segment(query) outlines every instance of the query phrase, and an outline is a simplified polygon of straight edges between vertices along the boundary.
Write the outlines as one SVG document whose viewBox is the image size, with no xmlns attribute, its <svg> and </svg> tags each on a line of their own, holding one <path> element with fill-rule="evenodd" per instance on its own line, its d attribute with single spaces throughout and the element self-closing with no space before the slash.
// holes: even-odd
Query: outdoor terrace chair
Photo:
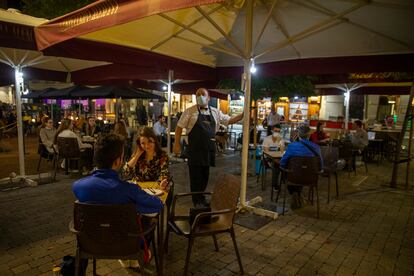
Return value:
<svg viewBox="0 0 414 276">
<path fill-rule="evenodd" d="M 187 275 L 190 257 L 195 238 L 205 236 L 212 236 L 216 251 L 219 251 L 216 236 L 218 234 L 228 232 L 231 236 L 239 265 L 241 274 L 243 274 L 243 268 L 235 237 L 233 225 L 240 189 L 240 180 L 234 176 L 227 174 L 219 177 L 213 192 L 201 192 L 176 194 L 173 201 L 170 215 L 167 227 L 166 248 L 168 251 L 168 242 L 169 232 L 172 231 L 187 238 L 188 240 L 188 245 L 184 271 L 184 275 Z M 189 216 L 180 216 L 176 215 L 176 208 L 178 199 L 191 196 L 197 194 L 211 194 L 211 212 L 203 212 L 196 215 L 194 221 L 191 225 Z M 210 216 L 209 222 L 204 220 Z"/>
<path fill-rule="evenodd" d="M 79 275 L 81 267 L 80 266 L 81 259 L 93 259 L 93 275 L 96 275 L 96 259 L 137 259 L 140 265 L 141 275 L 145 275 L 142 242 L 142 237 L 149 235 L 152 237 L 153 249 L 157 271 L 159 273 L 158 258 L 155 245 L 154 232 L 156 224 L 151 224 L 148 229 L 142 230 L 138 222 L 141 218 L 137 214 L 136 209 L 134 204 L 122 204 L 118 205 L 81 203 L 76 201 L 74 205 L 74 217 L 69 227 L 71 232 L 77 235 L 77 245 L 75 267 L 75 275 Z"/>
<path fill-rule="evenodd" d="M 50 153 L 47 149 L 45 145 L 40 141 L 40 137 L 39 139 L 38 151 L 37 149 L 37 151 L 39 155 L 39 159 L 37 167 L 37 172 L 39 172 L 40 168 L 41 160 L 44 159 L 47 161 L 52 161 L 53 163 L 53 168 L 55 167 L 56 157 L 57 157 L 55 151 L 54 153 Z"/>
<path fill-rule="evenodd" d="M 69 166 L 72 160 L 77 162 L 78 166 L 79 174 L 81 171 L 81 166 L 80 162 L 81 158 L 81 153 L 79 147 L 78 140 L 75 138 L 73 138 L 57 137 L 58 159 L 64 159 L 65 161 L 65 171 L 67 175 L 69 171 Z M 59 162 L 56 162 L 55 166 L 55 170 L 56 172 L 57 168 Z"/>
<path fill-rule="evenodd" d="M 331 176 L 334 175 L 335 177 L 336 191 L 336 195 L 338 198 L 339 194 L 338 173 L 338 168 L 339 152 L 339 148 L 331 146 L 322 146 L 320 147 L 324 165 L 323 169 L 323 173 L 321 175 L 322 177 L 326 177 L 328 180 L 328 188 L 327 186 L 328 194 L 327 201 L 329 204 L 330 200 L 330 196 Z"/>
<path fill-rule="evenodd" d="M 317 156 L 313 157 L 293 157 L 289 159 L 287 168 L 279 168 L 286 174 L 286 178 L 281 177 L 285 183 L 283 205 L 283 215 L 285 211 L 286 194 L 287 190 L 287 185 L 300 186 L 305 187 L 309 187 L 309 198 L 313 206 L 313 191 L 316 191 L 317 217 L 319 219 L 319 201 L 318 180 L 318 176 L 323 172 L 321 171 L 320 158 Z"/>
</svg>

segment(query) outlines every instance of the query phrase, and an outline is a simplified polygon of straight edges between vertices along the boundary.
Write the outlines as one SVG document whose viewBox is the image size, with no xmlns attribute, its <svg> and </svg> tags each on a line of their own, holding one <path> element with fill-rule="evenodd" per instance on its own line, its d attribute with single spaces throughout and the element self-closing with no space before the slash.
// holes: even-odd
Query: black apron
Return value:
<svg viewBox="0 0 414 276">
<path fill-rule="evenodd" d="M 215 166 L 215 137 L 216 123 L 209 106 L 209 115 L 205 115 L 201 114 L 200 110 L 197 106 L 198 112 L 198 117 L 196 122 L 188 136 L 188 145 L 187 149 L 188 161 L 188 165 L 207 166 Z"/>
</svg>

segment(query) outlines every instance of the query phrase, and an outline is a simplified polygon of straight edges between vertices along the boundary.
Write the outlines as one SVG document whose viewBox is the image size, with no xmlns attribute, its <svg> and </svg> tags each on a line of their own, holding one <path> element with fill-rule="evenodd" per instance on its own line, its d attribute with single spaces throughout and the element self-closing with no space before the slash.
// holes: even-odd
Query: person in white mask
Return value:
<svg viewBox="0 0 414 276">
<path fill-rule="evenodd" d="M 281 128 L 280 124 L 275 124 L 277 125 L 274 125 L 272 130 L 272 134 L 266 137 L 265 138 L 263 142 L 263 147 L 264 151 L 278 150 L 283 151 L 284 151 L 285 147 L 285 141 L 282 137 L 281 133 Z"/>
<path fill-rule="evenodd" d="M 188 159 L 191 192 L 201 192 L 205 191 L 209 177 L 209 166 L 215 166 L 215 152 L 216 148 L 215 141 L 215 135 L 221 124 L 226 125 L 233 124 L 239 121 L 243 118 L 243 114 L 231 117 L 222 113 L 221 111 L 213 107 L 209 106 L 210 97 L 207 89 L 201 88 L 196 91 L 196 105 L 190 107 L 184 111 L 179 120 L 175 132 L 175 140 L 173 150 L 175 154 L 179 155 L 181 151 L 180 142 L 182 131 L 185 128 L 188 135 L 188 145 L 186 149 L 186 155 Z M 195 195 L 192 199 L 195 207 L 201 207 L 209 206 L 204 195 Z"/>
<path fill-rule="evenodd" d="M 273 126 L 272 130 L 272 134 L 266 137 L 265 138 L 263 142 L 263 149 L 265 152 L 268 151 L 282 151 L 282 153 L 285 149 L 285 141 L 282 136 L 280 132 L 281 132 L 281 128 L 280 124 L 277 124 Z M 278 159 L 272 159 L 274 160 L 270 160 L 272 169 L 272 186 L 274 190 L 280 190 L 279 179 L 280 169 L 279 171 L 280 160 Z"/>
</svg>

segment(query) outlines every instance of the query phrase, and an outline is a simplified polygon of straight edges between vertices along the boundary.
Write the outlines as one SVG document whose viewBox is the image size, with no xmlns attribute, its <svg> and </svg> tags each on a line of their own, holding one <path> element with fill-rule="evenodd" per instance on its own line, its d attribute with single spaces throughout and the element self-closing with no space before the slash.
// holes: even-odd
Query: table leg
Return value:
<svg viewBox="0 0 414 276">
<path fill-rule="evenodd" d="M 159 266 L 159 275 L 163 275 L 163 266 L 164 246 L 163 247 L 164 240 L 164 216 L 164 211 L 165 213 L 164 207 L 162 211 L 161 210 L 160 218 L 158 222 L 157 232 L 158 246 Z"/>
</svg>

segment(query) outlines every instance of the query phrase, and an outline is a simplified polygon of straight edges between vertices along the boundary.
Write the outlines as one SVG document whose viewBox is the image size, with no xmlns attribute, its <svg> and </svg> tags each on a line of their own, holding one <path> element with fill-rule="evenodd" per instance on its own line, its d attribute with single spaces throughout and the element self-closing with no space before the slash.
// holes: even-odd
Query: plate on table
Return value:
<svg viewBox="0 0 414 276">
<path fill-rule="evenodd" d="M 144 188 L 146 189 L 142 189 L 146 192 L 151 195 L 153 195 L 158 196 L 163 194 L 164 192 L 163 190 L 152 188 Z"/>
</svg>

